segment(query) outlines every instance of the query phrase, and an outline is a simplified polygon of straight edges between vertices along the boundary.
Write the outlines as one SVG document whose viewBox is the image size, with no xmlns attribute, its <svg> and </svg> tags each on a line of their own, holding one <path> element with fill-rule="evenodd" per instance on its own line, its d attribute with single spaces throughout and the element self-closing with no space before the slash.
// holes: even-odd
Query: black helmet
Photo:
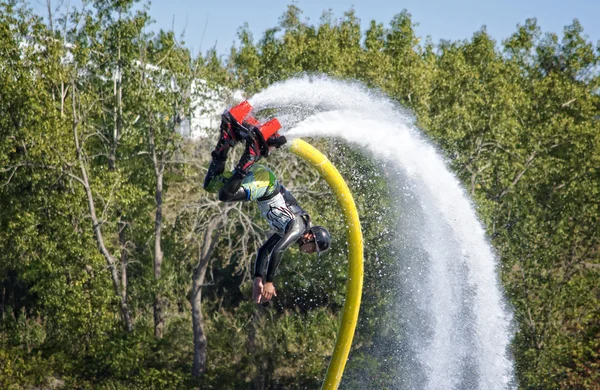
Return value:
<svg viewBox="0 0 600 390">
<path fill-rule="evenodd" d="M 310 232 L 314 235 L 316 244 L 317 252 L 319 253 L 327 251 L 330 247 L 331 243 L 331 238 L 330 234 L 327 229 L 321 226 L 314 226 L 310 228 Z"/>
</svg>

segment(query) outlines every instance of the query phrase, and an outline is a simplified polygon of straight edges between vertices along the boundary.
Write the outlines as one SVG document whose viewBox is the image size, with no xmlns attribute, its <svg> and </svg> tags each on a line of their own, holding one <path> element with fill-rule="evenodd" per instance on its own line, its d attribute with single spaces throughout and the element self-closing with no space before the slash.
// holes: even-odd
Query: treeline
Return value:
<svg viewBox="0 0 600 390">
<path fill-rule="evenodd" d="M 514 310 L 517 333 L 512 347 L 521 389 L 585 389 L 600 386 L 600 270 L 598 209 L 600 185 L 600 47 L 588 43 L 577 20 L 559 36 L 543 33 L 531 19 L 503 42 L 496 42 L 482 28 L 468 41 L 432 43 L 416 37 L 410 15 L 402 11 L 386 26 L 374 22 L 363 32 L 352 10 L 338 20 L 326 13 L 317 26 L 303 22 L 301 10 L 291 5 L 281 21 L 256 41 L 245 27 L 240 30 L 240 43 L 225 60 L 212 51 L 194 58 L 173 32 L 151 33 L 148 12 L 133 1 L 96 1 L 88 8 L 53 14 L 46 24 L 17 0 L 0 0 L 0 307 L 0 387 L 17 389 L 31 386 L 75 388 L 319 388 L 335 338 L 345 279 L 344 233 L 335 226 L 341 215 L 313 197 L 327 190 L 316 174 L 291 155 L 267 160 L 305 208 L 333 230 L 334 248 L 315 265 L 291 249 L 281 268 L 279 297 L 266 309 L 249 302 L 251 262 L 268 229 L 252 205 L 223 205 L 200 189 L 214 138 L 193 144 L 181 139 L 177 130 L 190 118 L 194 102 L 218 88 L 227 102 L 229 90 L 240 88 L 250 95 L 273 83 L 307 71 L 358 80 L 383 92 L 413 111 L 422 130 L 440 146 L 476 203 L 501 261 L 501 277 Z M 377 165 L 336 140 L 318 142 L 348 178 L 362 214 L 366 245 L 365 296 L 358 332 L 342 386 L 357 389 L 367 381 L 375 388 L 395 387 L 394 359 L 371 348 L 377 338 L 393 345 L 401 336 L 396 328 L 381 332 L 394 262 L 385 216 L 391 214 L 386 182 Z M 350 174 L 360 167 L 374 182 Z"/>
</svg>

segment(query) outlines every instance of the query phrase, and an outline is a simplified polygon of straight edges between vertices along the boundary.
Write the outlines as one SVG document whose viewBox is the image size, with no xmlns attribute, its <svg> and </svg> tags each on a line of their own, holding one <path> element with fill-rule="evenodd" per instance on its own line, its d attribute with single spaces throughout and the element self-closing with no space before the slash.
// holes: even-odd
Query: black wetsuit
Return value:
<svg viewBox="0 0 600 390">
<path fill-rule="evenodd" d="M 310 217 L 298 204 L 294 196 L 281 185 L 279 187 L 279 196 L 283 197 L 288 210 L 293 213 L 293 217 L 287 221 L 283 230 L 272 234 L 269 238 L 260 248 L 257 254 L 254 270 L 254 277 L 261 277 L 268 282 L 273 282 L 275 273 L 281 261 L 283 254 L 293 243 L 298 241 L 304 233 L 308 232 L 311 226 Z M 268 214 L 282 213 L 275 207 L 271 206 L 271 210 Z M 276 217 L 267 215 L 267 219 Z"/>
<path fill-rule="evenodd" d="M 234 174 L 222 174 L 212 175 L 210 170 L 206 177 L 204 186 L 207 191 L 219 193 L 219 200 L 228 202 L 256 200 L 262 214 L 267 220 L 274 232 L 258 251 L 254 269 L 254 276 L 263 278 L 268 282 L 272 282 L 276 271 L 281 261 L 284 252 L 295 242 L 299 241 L 303 234 L 309 231 L 311 226 L 310 217 L 299 205 L 295 197 L 280 184 L 272 171 L 265 166 L 254 163 L 245 177 L 236 178 Z"/>
</svg>

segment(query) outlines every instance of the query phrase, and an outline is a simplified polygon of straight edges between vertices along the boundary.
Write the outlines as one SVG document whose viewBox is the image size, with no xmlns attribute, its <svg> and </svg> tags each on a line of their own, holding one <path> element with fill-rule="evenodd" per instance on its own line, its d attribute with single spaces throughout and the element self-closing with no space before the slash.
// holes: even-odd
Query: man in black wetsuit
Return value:
<svg viewBox="0 0 600 390">
<path fill-rule="evenodd" d="M 306 253 L 323 252 L 329 249 L 331 240 L 329 232 L 321 226 L 312 226 L 310 215 L 300 207 L 292 194 L 284 188 L 271 170 L 264 166 L 256 163 L 262 157 L 267 157 L 274 148 L 278 148 L 286 142 L 286 138 L 277 133 L 280 127 L 276 118 L 262 125 L 248 114 L 252 108 L 246 101 L 226 111 L 222 115 L 219 140 L 212 154 L 212 160 L 204 182 L 204 188 L 210 192 L 218 193 L 220 200 L 226 202 L 256 200 L 262 214 L 267 220 L 274 232 L 258 251 L 254 269 L 253 300 L 257 303 L 269 301 L 277 293 L 273 281 L 275 273 L 281 261 L 283 254 L 294 242 L 298 243 L 300 251 Z M 233 172 L 225 172 L 224 169 L 229 149 L 241 140 L 245 140 L 245 150 Z"/>
</svg>

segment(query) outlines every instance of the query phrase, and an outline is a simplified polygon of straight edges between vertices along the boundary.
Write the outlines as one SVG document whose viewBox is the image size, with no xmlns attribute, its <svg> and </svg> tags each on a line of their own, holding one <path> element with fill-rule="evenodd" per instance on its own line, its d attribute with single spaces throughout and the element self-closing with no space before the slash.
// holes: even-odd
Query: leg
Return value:
<svg viewBox="0 0 600 390">
<path fill-rule="evenodd" d="M 203 188 L 209 192 L 217 192 L 222 185 L 222 184 L 226 179 L 223 174 L 226 160 L 215 160 L 214 158 L 210 165 L 204 180 Z"/>
<path fill-rule="evenodd" d="M 227 180 L 219 191 L 219 200 L 225 202 L 244 201 L 248 200 L 246 190 L 242 186 L 243 177 L 238 176 L 234 173 L 232 177 Z"/>
<path fill-rule="evenodd" d="M 219 194 L 219 200 L 224 202 L 237 201 L 244 201 L 248 200 L 246 189 L 242 187 L 242 178 L 233 178 L 231 172 L 225 172 L 217 175 L 212 169 L 214 166 L 212 163 L 205 178 L 204 184 L 204 188 L 207 192 Z"/>
<path fill-rule="evenodd" d="M 239 201 L 248 200 L 246 191 L 242 186 L 243 181 L 249 173 L 253 165 L 260 157 L 260 152 L 258 140 L 255 137 L 249 136 L 246 139 L 246 145 L 245 150 L 238 163 L 231 177 L 227 180 L 219 191 L 219 199 L 222 201 Z"/>
<path fill-rule="evenodd" d="M 218 176 L 224 173 L 225 164 L 228 156 L 229 149 L 237 143 L 240 139 L 235 129 L 237 125 L 230 112 L 226 110 L 222 115 L 222 118 L 220 126 L 220 135 L 217 144 L 211 153 L 212 159 L 204 181 L 204 189 L 210 192 L 216 192 L 215 187 L 223 186 L 217 182 L 225 182 Z"/>
<path fill-rule="evenodd" d="M 230 147 L 234 146 L 240 139 L 240 138 L 235 130 L 238 126 L 234 119 L 229 112 L 230 111 L 226 111 L 222 114 L 222 118 L 220 126 L 220 135 L 219 139 L 215 148 L 211 154 L 214 160 L 225 161 Z"/>
<path fill-rule="evenodd" d="M 245 148 L 244 152 L 235 168 L 234 177 L 236 174 L 242 178 L 246 176 L 250 170 L 251 166 L 260 159 L 261 155 L 260 142 L 257 135 L 252 131 L 246 139 Z"/>
</svg>

